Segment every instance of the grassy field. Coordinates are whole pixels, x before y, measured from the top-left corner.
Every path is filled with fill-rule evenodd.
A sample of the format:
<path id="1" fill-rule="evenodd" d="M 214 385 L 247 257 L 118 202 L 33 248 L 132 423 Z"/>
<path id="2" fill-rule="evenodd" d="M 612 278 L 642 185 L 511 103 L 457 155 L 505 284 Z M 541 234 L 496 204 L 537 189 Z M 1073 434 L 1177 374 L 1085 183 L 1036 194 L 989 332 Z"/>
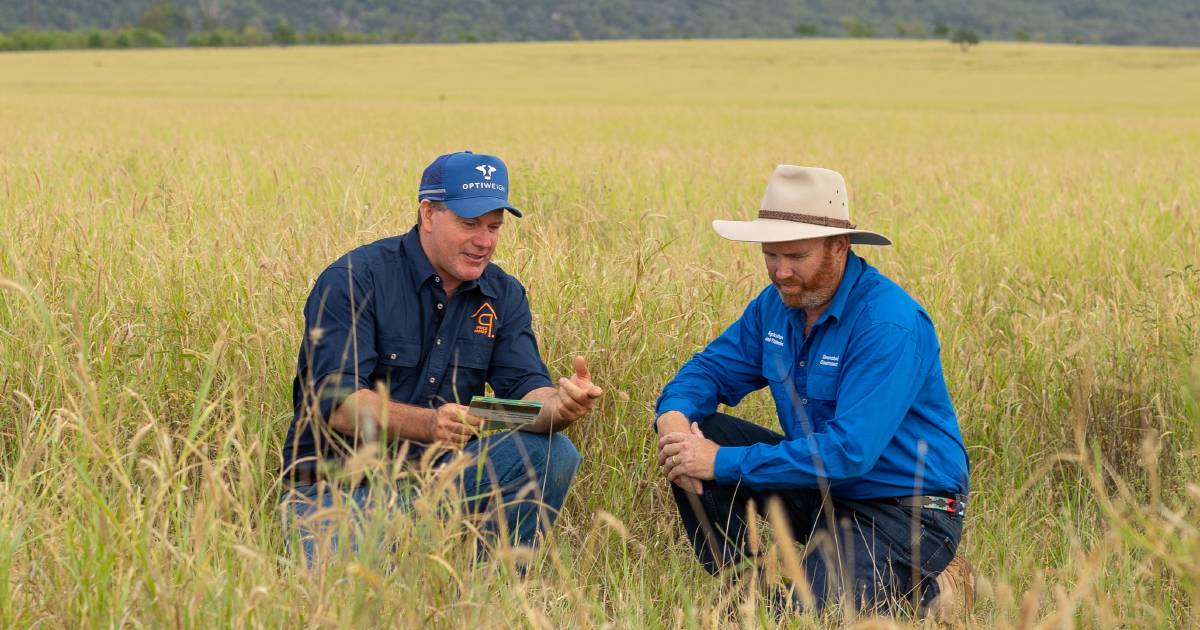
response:
<path id="1" fill-rule="evenodd" d="M 774 164 L 793 163 L 837 168 L 851 184 L 853 219 L 894 238 L 893 248 L 858 250 L 925 304 L 938 326 L 946 372 L 972 458 L 973 499 L 962 550 L 981 573 L 980 601 L 967 623 L 986 626 L 1183 627 L 1200 625 L 1200 363 L 1200 51 L 986 44 L 965 54 L 945 42 L 736 41 L 0 54 L 0 627 L 376 625 L 694 627 L 776 624 L 761 601 L 735 594 L 726 599 L 693 562 L 653 459 L 649 423 L 657 391 L 682 361 L 730 322 L 766 281 L 757 247 L 720 241 L 708 226 L 712 218 L 752 217 Z M 365 552 L 310 574 L 285 554 L 276 505 L 278 448 L 290 418 L 290 388 L 303 301 L 317 272 L 350 247 L 408 229 L 420 170 L 437 153 L 464 148 L 497 153 L 511 165 L 516 202 L 527 217 L 506 225 L 497 260 L 527 285 L 544 354 L 554 373 L 566 373 L 572 353 L 585 353 L 607 395 L 595 413 L 568 433 L 586 457 L 555 536 L 526 580 L 514 578 L 504 562 L 473 565 L 463 529 L 437 519 L 425 502 L 414 516 L 382 524 L 395 554 Z M 802 627 L 862 621 L 838 611 L 781 622 Z M 770 400 L 758 394 L 738 413 L 771 424 Z"/>

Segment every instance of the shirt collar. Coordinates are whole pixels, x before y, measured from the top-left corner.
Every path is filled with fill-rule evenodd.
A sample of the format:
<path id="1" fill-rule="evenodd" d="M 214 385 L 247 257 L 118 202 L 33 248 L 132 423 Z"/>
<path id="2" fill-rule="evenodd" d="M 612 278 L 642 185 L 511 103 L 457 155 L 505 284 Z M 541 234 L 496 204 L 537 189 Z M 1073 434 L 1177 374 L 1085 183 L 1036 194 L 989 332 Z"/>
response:
<path id="1" fill-rule="evenodd" d="M 415 226 L 402 238 L 402 243 L 406 256 L 413 263 L 407 266 L 414 287 L 419 287 L 436 274 L 421 245 L 419 238 L 419 227 Z"/>
<path id="2" fill-rule="evenodd" d="M 436 272 L 424 251 L 419 238 L 419 226 L 414 226 L 402 239 L 402 245 L 408 258 L 413 262 L 408 267 L 412 285 L 418 288 L 435 276 Z M 492 267 L 490 263 L 478 281 L 468 281 L 461 284 L 457 291 L 459 293 L 478 287 L 484 295 L 494 299 L 498 297 L 492 276 Z"/>
<path id="3" fill-rule="evenodd" d="M 836 292 L 829 305 L 815 323 L 814 327 L 821 324 L 830 318 L 840 321 L 848 300 L 848 296 L 859 278 L 862 274 L 864 263 L 853 251 L 848 251 L 843 277 Z"/>

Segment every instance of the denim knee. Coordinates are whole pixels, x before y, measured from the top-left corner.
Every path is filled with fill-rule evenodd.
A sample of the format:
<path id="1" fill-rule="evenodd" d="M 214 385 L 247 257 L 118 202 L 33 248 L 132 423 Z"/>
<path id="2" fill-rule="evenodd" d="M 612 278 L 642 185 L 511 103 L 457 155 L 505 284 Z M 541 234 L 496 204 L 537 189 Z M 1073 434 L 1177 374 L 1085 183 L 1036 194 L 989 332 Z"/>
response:
<path id="1" fill-rule="evenodd" d="M 569 438 L 561 433 L 554 433 L 546 436 L 549 443 L 546 453 L 546 478 L 549 485 L 561 487 L 565 489 L 571 482 L 582 461 L 582 456 Z"/>

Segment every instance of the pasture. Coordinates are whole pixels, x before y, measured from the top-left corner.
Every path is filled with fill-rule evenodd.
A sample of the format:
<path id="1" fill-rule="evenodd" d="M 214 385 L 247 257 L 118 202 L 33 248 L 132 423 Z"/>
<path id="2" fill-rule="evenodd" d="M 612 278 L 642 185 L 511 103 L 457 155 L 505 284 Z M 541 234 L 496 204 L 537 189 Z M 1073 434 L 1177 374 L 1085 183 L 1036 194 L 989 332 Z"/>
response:
<path id="1" fill-rule="evenodd" d="M 988 626 L 1179 627 L 1200 625 L 1200 202 L 1200 50 L 985 43 L 965 54 L 946 42 L 808 40 L 564 43 L 497 45 L 22 53 L 0 54 L 0 627 L 433 626 L 705 627 L 776 624 L 761 599 L 723 592 L 694 562 L 654 459 L 649 425 L 656 395 L 678 365 L 733 320 L 766 280 L 757 246 L 723 242 L 708 227 L 713 218 L 751 218 L 776 163 L 819 165 L 842 171 L 850 184 L 852 220 L 893 238 L 895 247 L 856 249 L 925 304 L 938 326 L 946 375 L 972 459 L 972 500 L 962 549 L 980 573 L 980 600 L 968 623 Z M 496 260 L 527 286 L 544 357 L 555 376 L 567 373 L 573 353 L 585 354 L 606 394 L 594 413 L 568 432 L 586 458 L 555 533 L 524 580 L 500 562 L 473 564 L 466 534 L 424 505 L 412 516 L 381 524 L 394 549 L 345 558 L 311 574 L 284 553 L 277 503 L 279 447 L 288 423 L 302 305 L 316 273 L 353 246 L 404 231 L 413 224 L 419 172 L 438 153 L 467 148 L 501 155 L 510 165 L 515 202 L 527 218 L 507 222 Z M 771 401 L 756 394 L 738 413 L 770 425 Z M 777 622 L 804 627 L 856 621 L 835 612 Z"/>

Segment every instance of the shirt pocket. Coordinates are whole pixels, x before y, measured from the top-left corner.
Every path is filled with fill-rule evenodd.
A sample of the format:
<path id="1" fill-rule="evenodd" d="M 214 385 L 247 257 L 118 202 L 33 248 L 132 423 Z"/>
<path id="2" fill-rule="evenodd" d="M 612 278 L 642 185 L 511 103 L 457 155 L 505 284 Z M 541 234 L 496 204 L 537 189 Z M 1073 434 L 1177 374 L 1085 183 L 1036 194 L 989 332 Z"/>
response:
<path id="1" fill-rule="evenodd" d="M 836 402 L 839 379 L 839 374 L 835 372 L 831 373 L 818 370 L 813 370 L 808 374 L 807 388 L 808 396 L 814 399 L 832 402 Z"/>
<path id="2" fill-rule="evenodd" d="M 455 357 L 451 366 L 462 368 L 481 370 L 485 370 L 490 366 L 493 346 L 492 342 L 477 342 L 460 340 L 456 346 Z"/>
<path id="3" fill-rule="evenodd" d="M 768 351 L 763 352 L 762 371 L 762 376 L 769 381 L 780 383 L 789 381 L 794 367 L 794 360 L 781 351 Z"/>
<path id="4" fill-rule="evenodd" d="M 385 339 L 377 346 L 378 363 L 389 368 L 414 368 L 420 363 L 420 344 L 414 341 L 399 339 Z"/>
<path id="5" fill-rule="evenodd" d="M 483 394 L 487 371 L 490 366 L 493 344 L 489 342 L 476 342 L 459 339 L 450 361 L 448 372 L 445 376 L 445 385 L 449 385 L 453 393 L 444 395 L 452 395 L 455 400 L 464 400 L 469 401 L 472 396 Z"/>

